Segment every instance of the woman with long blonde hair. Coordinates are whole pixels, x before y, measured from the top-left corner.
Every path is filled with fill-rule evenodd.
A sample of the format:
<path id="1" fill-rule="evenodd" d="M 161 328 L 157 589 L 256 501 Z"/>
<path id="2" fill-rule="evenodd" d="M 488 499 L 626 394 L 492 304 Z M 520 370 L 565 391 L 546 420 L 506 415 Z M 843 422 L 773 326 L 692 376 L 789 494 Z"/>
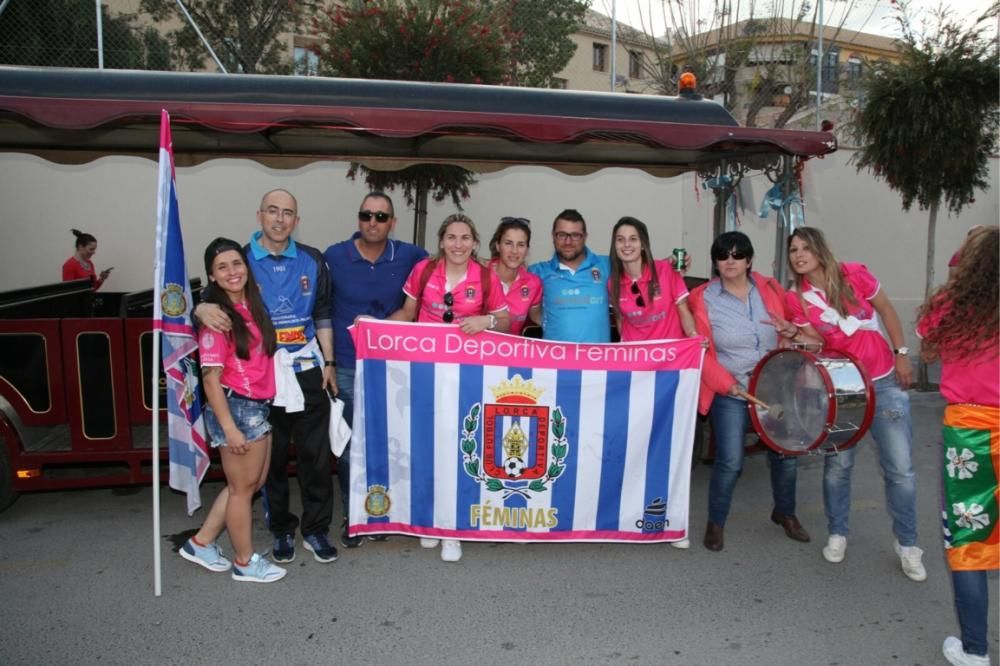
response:
<path id="1" fill-rule="evenodd" d="M 917 545 L 916 480 L 912 459 L 912 428 L 909 397 L 905 390 L 912 381 L 912 369 L 900 318 L 878 280 L 862 264 L 837 262 L 821 230 L 811 227 L 800 227 L 790 235 L 788 245 L 788 263 L 796 276 L 792 289 L 786 296 L 787 311 L 791 320 L 804 336 L 821 338 L 826 350 L 846 353 L 854 357 L 874 383 L 875 405 L 871 428 L 884 478 L 887 504 L 895 537 L 894 549 L 905 575 L 916 582 L 927 579 L 921 550 Z M 822 551 L 824 558 L 831 563 L 841 563 L 846 553 L 851 496 L 851 476 L 858 446 L 824 458 L 824 504 L 830 537 Z M 880 332 L 876 312 L 885 327 L 889 341 Z"/>
<path id="2" fill-rule="evenodd" d="M 445 218 L 438 230 L 439 252 L 435 257 L 422 260 L 414 266 L 403 288 L 405 299 L 403 307 L 390 315 L 389 320 L 455 324 L 466 334 L 475 335 L 485 330 L 508 332 L 510 325 L 510 318 L 501 283 L 496 273 L 477 261 L 480 237 L 473 221 L 463 214 L 452 214 Z M 448 562 L 458 562 L 462 556 L 461 542 L 455 539 L 442 539 L 441 560 Z M 420 538 L 422 548 L 435 548 L 439 543 L 439 539 L 431 537 Z"/>

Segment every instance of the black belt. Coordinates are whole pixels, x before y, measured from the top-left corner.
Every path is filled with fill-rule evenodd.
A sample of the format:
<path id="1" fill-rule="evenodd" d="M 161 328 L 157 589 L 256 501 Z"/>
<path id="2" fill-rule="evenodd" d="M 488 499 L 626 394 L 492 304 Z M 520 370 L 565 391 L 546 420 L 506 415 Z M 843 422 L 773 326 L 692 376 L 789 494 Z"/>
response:
<path id="1" fill-rule="evenodd" d="M 231 388 L 223 386 L 225 397 L 235 397 L 240 399 L 269 405 L 272 403 L 272 399 L 263 399 L 246 396 L 237 392 Z"/>

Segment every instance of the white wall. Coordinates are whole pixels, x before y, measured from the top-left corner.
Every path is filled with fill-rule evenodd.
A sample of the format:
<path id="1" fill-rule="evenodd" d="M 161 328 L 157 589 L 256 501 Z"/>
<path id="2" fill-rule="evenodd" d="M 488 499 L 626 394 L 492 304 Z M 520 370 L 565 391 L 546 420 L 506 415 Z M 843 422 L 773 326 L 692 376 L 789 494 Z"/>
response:
<path id="1" fill-rule="evenodd" d="M 95 261 L 98 269 L 113 265 L 116 269 L 105 288 L 113 292 L 150 288 L 155 220 L 156 163 L 138 158 L 108 157 L 83 166 L 60 166 L 29 155 L 0 154 L 0 221 L 5 242 L 0 247 L 0 291 L 60 280 L 60 265 L 73 253 L 72 226 L 96 235 L 100 246 Z M 611 226 L 622 215 L 632 215 L 650 224 L 655 254 L 666 257 L 674 246 L 685 246 L 692 257 L 692 275 L 708 275 L 713 197 L 691 175 L 663 180 L 635 170 L 609 169 L 585 176 L 567 176 L 543 167 L 516 167 L 480 176 L 464 209 L 478 224 L 485 243 L 501 215 L 530 217 L 534 228 L 533 260 L 551 256 L 550 231 L 553 216 L 565 207 L 578 208 L 588 221 L 591 248 L 602 253 L 609 251 Z M 327 163 L 286 171 L 266 168 L 251 162 L 225 159 L 178 170 L 178 191 L 190 276 L 203 276 L 201 253 L 211 239 L 222 234 L 244 242 L 255 228 L 255 214 L 261 194 L 272 187 L 285 187 L 298 196 L 302 221 L 297 238 L 322 249 L 349 236 L 356 226 L 354 214 L 365 190 L 363 183 L 346 180 L 346 163 Z M 804 181 L 807 223 L 825 229 L 839 259 L 866 262 L 881 281 L 907 323 L 923 297 L 927 212 L 914 209 L 904 214 L 898 195 L 847 163 L 854 152 L 844 149 L 833 155 L 806 163 Z M 991 166 L 991 187 L 957 218 L 941 212 L 938 223 L 936 262 L 937 283 L 945 279 L 947 261 L 973 224 L 996 224 L 1000 218 L 998 171 L 995 157 Z M 771 185 L 762 174 L 747 177 L 752 193 L 741 216 L 742 229 L 755 243 L 757 269 L 770 273 L 774 254 L 774 211 L 766 221 L 756 217 L 761 198 Z M 412 215 L 397 192 L 397 237 L 408 240 L 412 232 Z M 430 206 L 428 237 L 432 240 L 439 220 L 455 209 L 449 202 Z"/>

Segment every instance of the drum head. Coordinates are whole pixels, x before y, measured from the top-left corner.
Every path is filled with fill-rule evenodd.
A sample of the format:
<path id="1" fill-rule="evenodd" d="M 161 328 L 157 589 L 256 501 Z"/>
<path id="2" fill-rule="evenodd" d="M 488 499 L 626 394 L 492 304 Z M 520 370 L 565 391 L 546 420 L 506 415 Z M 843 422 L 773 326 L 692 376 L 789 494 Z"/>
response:
<path id="1" fill-rule="evenodd" d="M 769 406 L 769 410 L 756 406 L 751 406 L 751 418 L 754 428 L 768 447 L 780 453 L 794 455 L 807 453 L 820 445 L 835 414 L 831 399 L 834 389 L 830 376 L 824 367 L 816 362 L 813 354 L 798 350 L 777 350 L 764 357 L 755 370 L 749 388 L 751 393 Z"/>

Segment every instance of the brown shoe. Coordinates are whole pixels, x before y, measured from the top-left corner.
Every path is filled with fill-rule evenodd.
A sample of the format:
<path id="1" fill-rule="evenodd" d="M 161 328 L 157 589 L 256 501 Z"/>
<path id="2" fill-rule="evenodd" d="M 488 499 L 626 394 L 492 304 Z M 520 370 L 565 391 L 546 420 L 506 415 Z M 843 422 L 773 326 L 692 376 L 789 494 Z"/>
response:
<path id="1" fill-rule="evenodd" d="M 708 550 L 717 552 L 722 550 L 724 546 L 723 531 L 724 528 L 708 521 L 704 539 L 704 545 Z"/>
<path id="2" fill-rule="evenodd" d="M 774 510 L 770 517 L 772 522 L 781 526 L 788 538 L 805 543 L 810 542 L 811 539 L 808 533 L 802 526 L 796 517 L 782 514 Z"/>

